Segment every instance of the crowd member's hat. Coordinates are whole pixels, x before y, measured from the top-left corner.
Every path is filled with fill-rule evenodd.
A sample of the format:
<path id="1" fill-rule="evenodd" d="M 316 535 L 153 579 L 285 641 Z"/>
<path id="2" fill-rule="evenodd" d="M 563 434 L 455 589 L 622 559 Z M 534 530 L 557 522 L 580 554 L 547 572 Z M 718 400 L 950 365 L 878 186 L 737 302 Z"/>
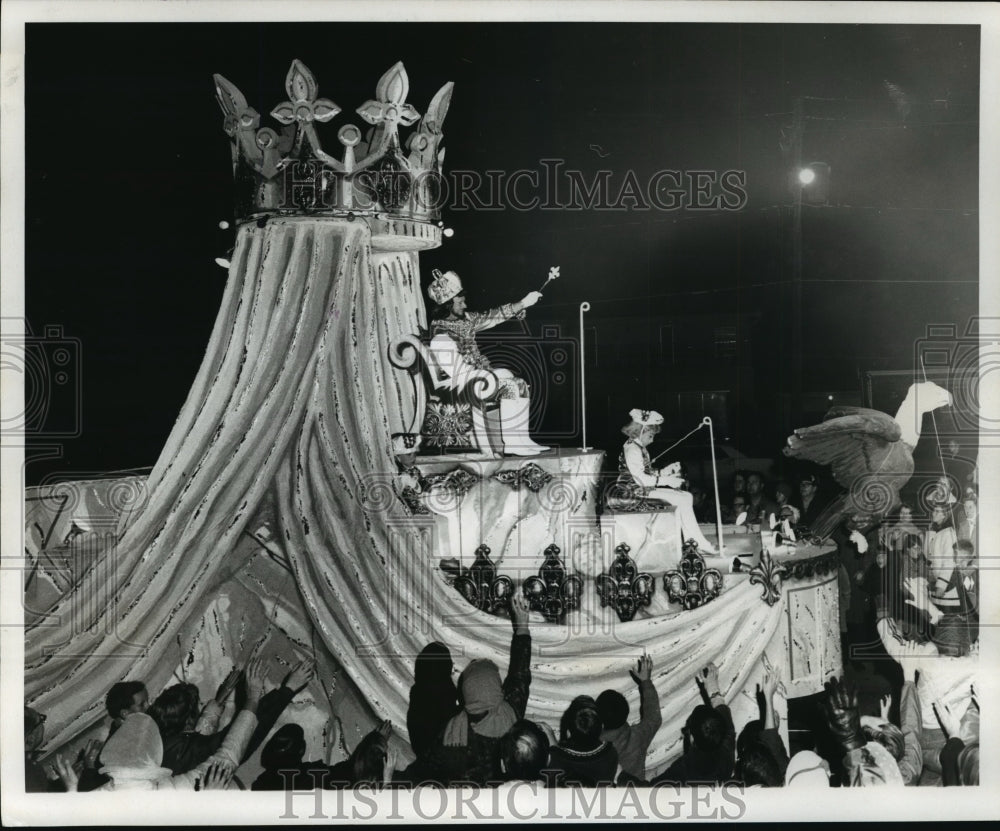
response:
<path id="1" fill-rule="evenodd" d="M 809 483 L 813 485 L 818 487 L 819 481 L 815 474 L 809 474 L 800 479 L 800 484 L 805 483 Z"/>

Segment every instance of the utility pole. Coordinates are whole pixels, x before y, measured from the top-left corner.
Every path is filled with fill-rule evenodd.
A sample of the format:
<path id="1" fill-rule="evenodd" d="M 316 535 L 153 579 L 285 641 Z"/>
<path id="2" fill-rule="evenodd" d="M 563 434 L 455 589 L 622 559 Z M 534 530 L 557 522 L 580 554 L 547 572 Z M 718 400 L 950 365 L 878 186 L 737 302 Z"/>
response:
<path id="1" fill-rule="evenodd" d="M 802 183 L 798 178 L 802 167 L 803 135 L 804 130 L 803 101 L 802 97 L 796 97 L 794 101 L 793 118 L 793 177 L 792 246 L 792 385 L 791 417 L 794 426 L 798 425 L 803 413 L 802 399 L 803 381 L 802 306 Z"/>

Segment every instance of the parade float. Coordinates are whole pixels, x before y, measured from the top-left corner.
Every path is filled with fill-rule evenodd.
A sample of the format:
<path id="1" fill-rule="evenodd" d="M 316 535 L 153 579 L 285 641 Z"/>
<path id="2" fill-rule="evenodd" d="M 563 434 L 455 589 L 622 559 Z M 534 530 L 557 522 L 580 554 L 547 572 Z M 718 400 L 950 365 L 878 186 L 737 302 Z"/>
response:
<path id="1" fill-rule="evenodd" d="M 681 754 L 683 722 L 699 699 L 695 672 L 713 661 L 738 728 L 758 714 L 756 689 L 768 665 L 780 669 L 784 683 L 777 713 L 786 717 L 786 698 L 817 693 L 841 665 L 834 546 L 796 538 L 780 526 L 702 526 L 718 555 L 709 556 L 683 540 L 674 508 L 618 500 L 601 474 L 605 450 L 583 447 L 555 447 L 529 455 L 513 455 L 505 444 L 528 424 L 512 429 L 497 402 L 498 377 L 490 370 L 450 368 L 431 344 L 419 253 L 443 244 L 438 184 L 444 156 L 442 131 L 453 87 L 445 83 L 421 116 L 407 100 L 409 81 L 401 63 L 389 69 L 357 113 L 368 127 L 328 125 L 341 112 L 302 62 L 294 61 L 286 78 L 287 99 L 272 109 L 277 128 L 267 127 L 234 83 L 216 75 L 216 91 L 232 147 L 237 229 L 224 298 L 200 370 L 161 454 L 149 476 L 111 477 L 28 489 L 25 511 L 27 537 L 25 701 L 48 717 L 46 753 L 72 746 L 103 730 L 105 693 L 117 680 L 143 679 L 152 695 L 179 679 L 212 689 L 232 667 L 262 654 L 278 683 L 282 662 L 315 659 L 318 677 L 282 717 L 304 725 L 311 758 L 339 759 L 379 720 L 390 719 L 405 754 L 407 702 L 416 654 L 431 640 L 448 644 L 459 670 L 474 657 L 506 665 L 511 634 L 505 608 L 511 592 L 524 592 L 533 607 L 530 717 L 554 726 L 574 696 L 618 689 L 638 712 L 638 693 L 627 672 L 641 655 L 650 655 L 664 722 L 649 750 L 646 769 L 653 775 Z"/>

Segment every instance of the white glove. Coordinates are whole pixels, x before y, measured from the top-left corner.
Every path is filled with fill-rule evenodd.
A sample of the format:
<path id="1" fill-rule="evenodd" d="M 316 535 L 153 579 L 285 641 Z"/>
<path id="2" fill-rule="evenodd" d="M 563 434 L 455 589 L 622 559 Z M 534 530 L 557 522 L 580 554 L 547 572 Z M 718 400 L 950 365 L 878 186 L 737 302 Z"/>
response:
<path id="1" fill-rule="evenodd" d="M 541 292 L 533 291 L 527 294 L 520 302 L 523 308 L 527 308 L 535 305 L 542 296 Z"/>

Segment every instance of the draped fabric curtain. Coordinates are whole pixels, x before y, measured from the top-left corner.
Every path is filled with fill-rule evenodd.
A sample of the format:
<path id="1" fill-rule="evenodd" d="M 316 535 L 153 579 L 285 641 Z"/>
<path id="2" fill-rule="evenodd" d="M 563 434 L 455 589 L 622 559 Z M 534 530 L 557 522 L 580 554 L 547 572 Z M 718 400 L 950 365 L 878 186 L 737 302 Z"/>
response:
<path id="1" fill-rule="evenodd" d="M 397 342 L 403 335 L 415 335 L 427 328 L 427 318 L 421 290 L 418 255 L 416 251 L 394 252 L 372 251 L 372 277 L 376 284 L 378 313 L 375 318 L 379 323 L 379 343 L 387 345 Z M 384 351 L 381 357 L 386 370 L 386 390 L 385 394 L 391 432 L 420 432 L 423 413 L 415 413 L 415 402 L 409 372 L 392 367 L 387 360 L 388 352 Z"/>
<path id="2" fill-rule="evenodd" d="M 371 292 L 369 232 L 364 222 L 294 219 L 241 226 L 222 304 L 205 357 L 181 413 L 148 482 L 149 501 L 69 592 L 42 619 L 27 628 L 25 651 L 25 699 L 48 716 L 49 743 L 56 746 L 100 719 L 108 687 L 124 678 L 142 678 L 153 691 L 169 679 L 174 662 L 163 662 L 184 619 L 197 612 L 202 596 L 238 568 L 241 535 L 303 429 L 303 416 L 317 379 L 317 368 L 344 359 L 343 374 L 351 371 L 344 355 L 320 356 L 332 344 L 331 329 L 357 345 L 359 292 Z M 369 446 L 369 463 L 380 470 L 391 463 L 386 439 Z M 365 431 L 380 437 L 388 431 L 382 414 Z M 379 347 L 371 340 L 359 348 L 373 356 Z"/>
<path id="3" fill-rule="evenodd" d="M 297 218 L 241 227 L 223 303 L 202 367 L 149 481 L 149 501 L 102 557 L 115 559 L 113 572 L 92 568 L 26 637 L 26 700 L 47 714 L 53 747 L 100 720 L 107 688 L 124 677 L 144 679 L 152 692 L 166 683 L 175 664 L 177 633 L 190 616 L 200 613 L 223 578 L 235 572 L 251 550 L 242 534 L 266 497 L 278 529 L 274 542 L 290 561 L 296 587 L 324 647 L 344 669 L 377 715 L 389 719 L 403 736 L 414 655 L 431 639 L 447 643 L 459 668 L 472 658 L 489 658 L 505 668 L 510 640 L 510 623 L 473 609 L 442 578 L 429 528 L 416 525 L 386 487 L 396 470 L 389 435 L 408 423 L 407 398 L 386 359 L 390 341 L 424 320 L 414 255 L 372 255 L 368 227 L 360 221 Z M 564 625 L 535 625 L 529 716 L 555 724 L 573 696 L 619 688 L 638 712 L 637 691 L 627 672 L 643 653 L 651 655 L 665 721 L 651 749 L 651 770 L 678 755 L 681 724 L 697 701 L 694 673 L 709 660 L 718 663 L 724 688 L 742 691 L 778 632 L 784 606 L 763 604 L 756 589 L 743 581 L 700 610 L 623 624 L 605 614 L 598 626 L 572 634 Z M 73 611 L 100 594 L 110 600 L 92 619 L 76 620 Z M 263 592 L 281 593 L 281 586 L 263 586 Z M 733 711 L 751 706 L 741 699 Z"/>

